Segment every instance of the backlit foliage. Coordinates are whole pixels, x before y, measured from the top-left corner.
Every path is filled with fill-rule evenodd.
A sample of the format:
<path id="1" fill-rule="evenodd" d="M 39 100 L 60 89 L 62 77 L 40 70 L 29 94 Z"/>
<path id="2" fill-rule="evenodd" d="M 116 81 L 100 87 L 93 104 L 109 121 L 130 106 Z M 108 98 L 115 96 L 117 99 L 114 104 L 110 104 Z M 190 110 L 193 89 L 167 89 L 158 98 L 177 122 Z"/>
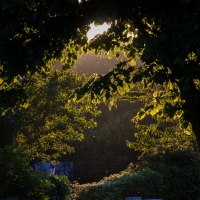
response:
<path id="1" fill-rule="evenodd" d="M 90 117 L 99 113 L 94 105 L 90 107 L 88 102 L 76 104 L 78 103 L 69 102 L 69 97 L 76 87 L 81 87 L 86 80 L 85 76 L 78 77 L 76 73 L 70 70 L 66 71 L 51 70 L 52 71 L 39 77 L 39 75 L 32 77 L 26 88 L 26 93 L 29 98 L 27 104 L 26 108 L 17 107 L 14 111 L 15 113 L 15 124 L 17 125 L 15 133 L 14 146 L 17 148 L 24 148 L 32 158 L 42 158 L 43 160 L 56 159 L 62 154 L 75 152 L 73 146 L 69 145 L 70 141 L 78 140 L 80 141 L 84 139 L 83 131 L 86 129 L 96 127 L 96 122 Z M 90 116 L 85 115 L 90 112 Z"/>

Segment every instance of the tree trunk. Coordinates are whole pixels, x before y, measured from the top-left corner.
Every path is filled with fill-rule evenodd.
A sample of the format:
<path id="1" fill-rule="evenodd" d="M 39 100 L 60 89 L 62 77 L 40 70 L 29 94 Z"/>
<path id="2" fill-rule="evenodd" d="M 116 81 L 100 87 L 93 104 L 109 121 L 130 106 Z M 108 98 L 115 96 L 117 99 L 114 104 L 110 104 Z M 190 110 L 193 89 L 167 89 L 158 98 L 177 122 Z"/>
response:
<path id="1" fill-rule="evenodd" d="M 190 87 L 188 90 L 184 90 L 182 86 L 181 88 L 179 84 L 179 87 L 181 91 L 181 97 L 184 101 L 185 99 L 185 104 L 184 104 L 183 108 L 186 114 L 187 119 L 189 120 L 192 126 L 193 131 L 196 137 L 196 138 L 198 145 L 199 151 L 200 149 L 200 91 L 198 90 L 193 82 L 190 83 Z"/>

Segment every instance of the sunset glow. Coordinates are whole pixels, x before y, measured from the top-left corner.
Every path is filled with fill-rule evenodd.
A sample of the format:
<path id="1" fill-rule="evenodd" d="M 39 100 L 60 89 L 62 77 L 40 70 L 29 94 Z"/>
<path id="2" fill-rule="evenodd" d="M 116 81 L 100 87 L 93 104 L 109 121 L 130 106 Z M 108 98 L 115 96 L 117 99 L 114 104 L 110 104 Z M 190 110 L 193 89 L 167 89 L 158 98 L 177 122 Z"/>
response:
<path id="1" fill-rule="evenodd" d="M 105 31 L 107 31 L 107 29 L 111 26 L 105 23 L 103 25 L 99 26 L 95 26 L 94 23 L 90 25 L 91 29 L 88 31 L 87 35 L 89 42 L 93 37 L 94 39 L 94 36 L 98 35 L 96 34 L 101 34 Z"/>

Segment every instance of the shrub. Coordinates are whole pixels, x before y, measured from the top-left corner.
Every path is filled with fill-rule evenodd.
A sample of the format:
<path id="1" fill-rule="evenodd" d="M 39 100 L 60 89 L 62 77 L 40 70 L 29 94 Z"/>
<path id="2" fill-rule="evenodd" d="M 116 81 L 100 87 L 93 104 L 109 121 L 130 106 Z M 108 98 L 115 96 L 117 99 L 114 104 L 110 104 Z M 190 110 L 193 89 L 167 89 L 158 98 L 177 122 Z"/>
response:
<path id="1" fill-rule="evenodd" d="M 150 153 L 148 157 L 146 156 L 141 158 L 143 161 L 142 167 L 148 167 L 157 172 L 162 173 L 163 177 L 164 183 L 162 191 L 162 198 L 167 200 L 180 199 L 188 199 L 186 200 L 200 199 L 200 175 L 199 177 L 200 169 L 200 162 L 199 153 L 189 150 L 179 151 L 181 150 L 173 151 L 168 151 L 168 149 L 163 149 L 163 151 L 154 151 L 154 153 Z"/>
<path id="2" fill-rule="evenodd" d="M 123 199 L 128 196 L 138 196 L 149 197 L 150 194 L 158 194 L 160 190 L 161 191 L 163 183 L 163 179 L 161 173 L 157 172 L 154 171 L 149 168 L 144 168 L 144 169 L 133 171 L 132 172 L 128 171 L 124 171 L 119 174 L 112 175 L 106 178 L 98 183 L 80 185 L 76 185 L 74 190 L 75 190 L 76 195 L 78 196 L 77 199 L 84 200 L 92 199 L 105 200 L 112 200 Z"/>
<path id="3" fill-rule="evenodd" d="M 71 195 L 70 194 L 69 185 L 70 185 L 70 181 L 69 181 L 67 176 L 61 176 L 59 177 L 55 176 L 51 175 L 53 176 L 49 176 L 49 180 L 51 181 L 52 185 L 50 189 L 50 196 L 52 200 L 54 199 L 59 200 L 65 200 L 67 196 Z"/>
<path id="4" fill-rule="evenodd" d="M 69 193 L 68 187 L 70 183 L 67 177 L 59 177 L 49 176 L 43 173 L 34 172 L 34 171 L 29 165 L 29 160 L 26 154 L 21 150 L 14 150 L 11 146 L 7 146 L 0 150 L 0 172 L 1 170 L 0 177 L 0 199 L 8 199 L 13 198 L 23 200 L 33 199 L 42 200 L 53 200 L 55 199 L 60 200 L 64 200 Z"/>
<path id="5" fill-rule="evenodd" d="M 199 174 L 200 170 L 200 163 L 199 154 L 194 152 L 186 151 L 178 151 L 174 152 L 167 152 L 159 153 L 152 155 L 146 159 L 139 165 L 135 165 L 131 164 L 127 169 L 123 171 L 119 174 L 115 174 L 105 178 L 101 181 L 97 183 L 80 185 L 74 185 L 74 192 L 79 200 L 86 200 L 90 199 L 103 200 L 114 200 L 123 199 L 129 196 L 140 196 L 143 198 L 162 198 L 166 200 L 175 200 L 179 199 L 196 200 L 200 199 L 200 178 Z"/>

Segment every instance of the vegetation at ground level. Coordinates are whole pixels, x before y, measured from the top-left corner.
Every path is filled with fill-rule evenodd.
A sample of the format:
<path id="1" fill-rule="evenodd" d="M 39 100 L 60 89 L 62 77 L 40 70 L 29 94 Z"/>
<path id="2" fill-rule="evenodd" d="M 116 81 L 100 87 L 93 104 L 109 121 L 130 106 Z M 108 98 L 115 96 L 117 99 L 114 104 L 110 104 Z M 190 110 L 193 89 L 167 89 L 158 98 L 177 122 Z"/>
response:
<path id="1" fill-rule="evenodd" d="M 166 147 L 165 151 L 155 151 L 154 154 L 149 154 L 148 159 L 145 155 L 138 164 L 130 164 L 127 169 L 117 174 L 113 174 L 107 177 L 104 177 L 100 182 L 80 185 L 77 183 L 71 185 L 67 177 L 61 177 L 49 176 L 45 174 L 36 172 L 29 166 L 29 161 L 28 156 L 22 149 L 15 150 L 11 147 L 7 146 L 5 148 L 0 150 L 0 168 L 2 173 L 0 175 L 1 180 L 0 189 L 0 197 L 4 199 L 14 198 L 19 199 L 45 199 L 49 200 L 58 199 L 62 200 L 73 199 L 87 200 L 90 199 L 104 200 L 123 199 L 128 196 L 140 196 L 144 198 L 157 198 L 161 197 L 167 200 L 185 199 L 189 200 L 198 199 L 200 195 L 200 177 L 199 179 L 200 161 L 199 154 L 193 151 L 189 148 L 184 150 L 177 150 L 173 151 Z"/>
<path id="2" fill-rule="evenodd" d="M 90 199 L 105 200 L 124 199 L 129 196 L 140 196 L 143 198 L 162 198 L 166 200 L 188 199 L 187 200 L 199 199 L 200 193 L 200 179 L 199 175 L 200 165 L 200 161 L 198 153 L 196 153 L 189 151 L 177 151 L 175 152 L 171 152 L 167 154 L 159 153 L 151 157 L 151 161 L 144 161 L 138 165 L 130 164 L 127 169 L 118 174 L 114 174 L 101 180 L 100 182 L 91 184 L 82 184 L 84 185 L 74 184 L 73 187 L 73 194 L 75 199 L 86 200 Z"/>
<path id="3" fill-rule="evenodd" d="M 30 160 L 27 155 L 24 151 L 19 149 L 15 150 L 9 146 L 0 149 L 0 171 L 1 169 L 0 178 L 1 182 L 0 183 L 0 199 L 9 199 L 28 200 L 36 199 L 41 200 L 55 200 L 53 199 L 66 200 L 70 193 L 69 189 L 70 182 L 66 176 L 59 177 L 53 176 L 48 176 L 47 174 L 34 172 L 34 171 L 29 164 Z"/>

